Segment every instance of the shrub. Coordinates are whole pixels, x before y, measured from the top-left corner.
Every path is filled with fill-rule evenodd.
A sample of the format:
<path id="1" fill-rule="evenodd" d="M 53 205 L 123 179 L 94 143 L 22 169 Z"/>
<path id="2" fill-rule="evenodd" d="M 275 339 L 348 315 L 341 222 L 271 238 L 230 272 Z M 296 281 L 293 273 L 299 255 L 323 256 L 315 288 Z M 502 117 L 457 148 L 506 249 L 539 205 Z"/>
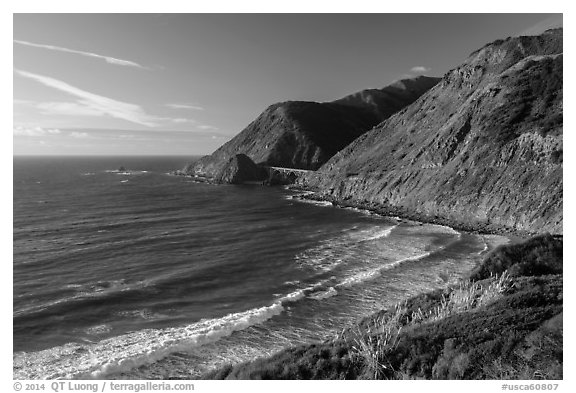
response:
<path id="1" fill-rule="evenodd" d="M 547 274 L 557 274 L 562 273 L 562 261 L 563 255 L 562 238 L 557 236 L 547 234 L 532 238 L 522 243 L 516 244 L 499 246 L 486 257 L 483 262 L 472 274 L 470 278 L 473 280 L 480 280 L 501 274 L 507 269 L 511 276 L 520 276 L 524 275 L 531 276 Z"/>

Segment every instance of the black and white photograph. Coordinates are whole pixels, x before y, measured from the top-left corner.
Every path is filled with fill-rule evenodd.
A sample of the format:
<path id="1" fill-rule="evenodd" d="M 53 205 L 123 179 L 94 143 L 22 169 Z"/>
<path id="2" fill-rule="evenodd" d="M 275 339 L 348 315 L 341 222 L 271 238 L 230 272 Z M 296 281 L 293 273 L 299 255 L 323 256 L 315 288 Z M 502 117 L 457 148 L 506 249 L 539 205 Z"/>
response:
<path id="1" fill-rule="evenodd" d="M 563 13 L 443 13 L 331 12 L 328 6 L 322 13 L 153 13 L 13 12 L 12 261 L 12 383 L 30 391 L 45 385 L 47 392 L 89 390 L 91 381 L 180 381 L 180 390 L 192 391 L 197 380 L 503 380 L 502 390 L 556 390 L 563 379 Z M 51 385 L 50 380 L 70 381 L 65 388 Z"/>

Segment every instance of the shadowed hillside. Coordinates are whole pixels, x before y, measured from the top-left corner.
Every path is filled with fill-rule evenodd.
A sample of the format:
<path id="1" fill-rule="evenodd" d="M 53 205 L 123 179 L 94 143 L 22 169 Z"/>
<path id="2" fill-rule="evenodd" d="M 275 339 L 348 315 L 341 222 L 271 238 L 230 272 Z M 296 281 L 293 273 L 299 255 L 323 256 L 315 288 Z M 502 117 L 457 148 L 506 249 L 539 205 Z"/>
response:
<path id="1" fill-rule="evenodd" d="M 412 80 L 401 81 L 383 89 L 366 90 L 333 102 L 324 103 L 293 101 L 274 104 L 269 107 L 240 133 L 209 156 L 204 157 L 197 162 L 184 169 L 184 174 L 196 174 L 211 178 L 219 178 L 223 166 L 236 154 L 245 154 L 257 164 L 273 166 L 315 170 L 352 141 L 394 113 L 412 102 L 439 81 L 439 78 L 419 77 Z"/>

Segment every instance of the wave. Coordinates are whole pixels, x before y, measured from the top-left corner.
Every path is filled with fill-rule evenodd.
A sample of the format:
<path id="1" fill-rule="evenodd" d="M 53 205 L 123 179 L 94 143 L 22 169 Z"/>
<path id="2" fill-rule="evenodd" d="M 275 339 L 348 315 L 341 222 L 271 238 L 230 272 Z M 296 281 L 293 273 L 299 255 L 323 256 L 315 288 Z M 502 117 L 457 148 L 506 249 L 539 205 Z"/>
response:
<path id="1" fill-rule="evenodd" d="M 123 171 L 117 170 L 106 170 L 103 172 L 108 173 L 113 173 L 119 175 L 127 176 L 134 175 L 139 175 L 149 173 L 149 171 L 143 170 L 127 170 Z"/>
<path id="2" fill-rule="evenodd" d="M 414 256 L 403 258 L 386 265 L 378 267 L 355 274 L 345 279 L 340 283 L 335 286 L 338 287 L 347 287 L 370 280 L 376 277 L 380 276 L 381 272 L 396 267 L 405 262 L 412 261 L 416 261 L 430 256 L 433 252 L 427 252 L 422 254 Z"/>
<path id="3" fill-rule="evenodd" d="M 320 291 L 316 293 L 309 296 L 309 298 L 316 300 L 321 300 L 326 299 L 330 297 L 336 296 L 338 294 L 337 290 L 333 287 L 329 287 L 326 291 Z"/>
<path id="4" fill-rule="evenodd" d="M 109 333 L 112 329 L 112 327 L 106 324 L 102 324 L 100 325 L 92 326 L 88 328 L 87 327 L 83 332 L 89 335 L 100 335 Z"/>
<path id="5" fill-rule="evenodd" d="M 306 199 L 292 198 L 300 202 L 311 204 L 324 207 L 331 207 L 335 206 L 330 202 L 328 201 L 316 200 L 310 199 Z"/>
<path id="6" fill-rule="evenodd" d="M 338 255 L 337 250 L 332 250 L 329 248 L 324 249 L 313 249 L 298 255 L 294 257 L 298 267 L 301 268 L 312 268 L 315 270 L 323 272 L 329 272 L 331 271 L 343 262 L 343 259 L 335 257 Z M 316 254 L 318 255 L 311 255 Z"/>
<path id="7" fill-rule="evenodd" d="M 484 244 L 484 249 L 477 254 L 481 255 L 501 245 L 504 245 L 510 243 L 510 238 L 500 235 L 494 235 L 487 234 L 479 236 Z"/>
<path id="8" fill-rule="evenodd" d="M 21 379 L 88 378 L 104 378 L 108 375 L 128 371 L 143 365 L 153 363 L 175 352 L 185 352 L 203 345 L 215 342 L 234 333 L 265 321 L 282 313 L 287 305 L 307 299 L 321 301 L 338 295 L 338 288 L 351 286 L 376 277 L 384 270 L 392 268 L 408 261 L 415 261 L 430 256 L 432 251 L 397 260 L 387 265 L 377 267 L 339 280 L 334 276 L 311 285 L 296 290 L 277 299 L 270 305 L 242 312 L 230 314 L 221 318 L 203 320 L 186 326 L 160 329 L 149 329 L 130 333 L 96 342 L 72 343 L 38 352 L 22 352 L 14 354 L 14 378 Z M 107 332 L 107 325 L 91 327 L 86 333 L 94 335 Z M 31 369 L 28 364 L 34 365 Z"/>
<path id="9" fill-rule="evenodd" d="M 48 379 L 63 378 L 68 379 L 79 378 L 83 379 L 102 378 L 112 373 L 124 372 L 143 365 L 155 362 L 175 352 L 185 352 L 193 348 L 216 341 L 235 332 L 263 322 L 284 311 L 282 304 L 278 301 L 271 305 L 231 314 L 215 319 L 204 320 L 181 327 L 142 330 L 103 340 L 96 343 L 71 343 L 38 352 L 19 352 L 14 355 L 14 379 Z"/>
<path id="10" fill-rule="evenodd" d="M 428 234 L 440 234 L 455 235 L 459 239 L 463 234 L 451 227 L 443 225 L 435 224 L 422 223 L 414 221 L 406 220 L 402 220 L 406 223 L 411 225 L 402 226 L 403 231 L 407 234 L 417 234 L 423 231 Z"/>
<path id="11" fill-rule="evenodd" d="M 75 291 L 73 295 L 45 302 L 21 309 L 13 312 L 13 318 L 24 318 L 33 316 L 35 314 L 42 313 L 47 311 L 54 312 L 54 310 L 47 310 L 56 307 L 64 307 L 70 304 L 75 304 L 84 301 L 98 299 L 129 291 L 142 289 L 148 287 L 153 282 L 144 280 L 127 283 L 123 279 L 119 280 L 101 281 L 80 284 L 67 284 L 61 287 L 61 291 Z"/>
<path id="12" fill-rule="evenodd" d="M 297 264 L 301 268 L 312 268 L 318 271 L 325 272 L 330 272 L 359 252 L 353 248 L 363 243 L 379 240 L 388 237 L 398 225 L 384 227 L 378 226 L 367 229 L 356 230 L 356 227 L 344 230 L 343 234 L 334 238 L 322 241 L 320 244 L 301 253 L 297 254 L 294 258 Z"/>
<path id="13" fill-rule="evenodd" d="M 428 257 L 439 250 L 437 250 L 410 256 L 396 260 L 391 263 L 360 272 L 352 272 L 351 276 L 338 278 L 332 277 L 293 291 L 273 301 L 270 305 L 242 312 L 230 314 L 221 318 L 206 320 L 180 327 L 143 330 L 116 337 L 105 339 L 97 343 L 88 342 L 68 344 L 43 351 L 26 353 L 22 352 L 14 355 L 14 378 L 20 379 L 57 378 L 105 378 L 107 375 L 129 371 L 142 365 L 155 362 L 175 352 L 185 352 L 203 345 L 215 342 L 236 332 L 264 322 L 285 311 L 289 304 L 304 301 L 321 301 L 339 295 L 339 288 L 352 286 L 377 277 L 384 270 L 390 269 L 409 261 L 415 261 Z M 104 331 L 106 327 L 95 327 L 93 334 Z M 379 232 L 391 230 L 387 228 Z"/>
<path id="14" fill-rule="evenodd" d="M 312 293 L 314 293 L 324 288 L 325 284 L 329 281 L 335 279 L 333 278 L 323 280 L 316 283 L 303 288 L 297 290 L 281 297 L 276 301 L 283 305 L 289 303 L 296 302 L 307 297 Z"/>
<path id="15" fill-rule="evenodd" d="M 394 229 L 398 227 L 398 225 L 394 225 L 394 226 L 383 229 L 376 229 L 367 234 L 362 238 L 361 237 L 360 241 L 371 241 L 380 239 L 388 237 L 392 232 Z"/>
<path id="16" fill-rule="evenodd" d="M 335 276 L 331 276 L 331 277 L 320 281 L 303 288 L 301 288 L 277 299 L 280 304 L 285 305 L 288 303 L 293 303 L 303 299 L 308 299 L 320 300 L 337 295 L 337 292 L 333 286 L 337 279 Z"/>
<path id="17" fill-rule="evenodd" d="M 293 292 L 278 299 L 278 302 L 283 305 L 287 304 L 285 303 L 295 302 L 302 299 L 306 297 L 306 296 L 305 292 L 306 288 L 305 289 L 301 289 Z"/>
<path id="18" fill-rule="evenodd" d="M 346 278 L 340 283 L 335 286 L 338 287 L 347 287 L 373 279 L 381 275 L 382 272 L 396 267 L 406 262 L 412 261 L 416 261 L 435 255 L 443 253 L 446 249 L 460 241 L 463 234 L 450 227 L 438 225 L 428 225 L 427 223 L 424 227 L 428 233 L 430 228 L 435 232 L 437 232 L 456 235 L 456 239 L 451 241 L 444 245 L 434 250 L 428 250 L 428 247 L 424 248 L 423 253 L 399 259 L 385 265 L 380 265 L 376 267 L 356 273 Z M 399 225 L 397 225 L 380 232 L 380 234 L 371 237 L 375 239 L 388 236 Z M 402 230 L 409 232 L 418 232 L 423 228 L 419 226 L 411 227 L 404 227 L 403 225 Z"/>
<path id="19" fill-rule="evenodd" d="M 331 277 L 284 295 L 274 301 L 270 305 L 230 314 L 220 318 L 202 320 L 185 326 L 137 331 L 95 342 L 91 341 L 95 336 L 107 334 L 111 331 L 111 327 L 105 324 L 89 327 L 82 332 L 89 336 L 81 339 L 82 343 L 71 343 L 36 352 L 19 352 L 14 354 L 14 379 L 83 379 L 104 378 L 108 375 L 125 372 L 146 364 L 154 363 L 173 353 L 186 351 L 215 342 L 236 332 L 264 322 L 273 317 L 282 313 L 287 305 L 305 299 L 319 301 L 334 296 L 338 293 L 333 285 L 336 277 Z M 136 310 L 132 312 L 122 312 L 120 316 L 131 317 L 140 317 L 146 319 L 156 317 L 145 310 Z M 83 285 L 71 284 L 69 288 L 79 290 L 86 289 Z"/>
<path id="20" fill-rule="evenodd" d="M 167 318 L 168 316 L 164 314 L 156 313 L 152 312 L 147 309 L 141 309 L 139 310 L 135 310 L 119 311 L 114 314 L 118 316 L 125 318 L 136 318 L 146 320 L 155 320 Z"/>
<path id="21" fill-rule="evenodd" d="M 392 217 L 385 216 L 375 212 L 368 209 L 355 207 L 342 207 L 343 209 L 353 211 L 360 214 L 372 217 L 373 218 L 378 218 L 389 219 L 391 218 L 398 222 L 402 221 L 401 220 L 400 218 L 396 219 Z"/>
<path id="22" fill-rule="evenodd" d="M 482 238 L 483 245 L 483 249 L 476 253 L 480 256 L 486 253 L 489 249 L 489 246 L 487 241 Z"/>

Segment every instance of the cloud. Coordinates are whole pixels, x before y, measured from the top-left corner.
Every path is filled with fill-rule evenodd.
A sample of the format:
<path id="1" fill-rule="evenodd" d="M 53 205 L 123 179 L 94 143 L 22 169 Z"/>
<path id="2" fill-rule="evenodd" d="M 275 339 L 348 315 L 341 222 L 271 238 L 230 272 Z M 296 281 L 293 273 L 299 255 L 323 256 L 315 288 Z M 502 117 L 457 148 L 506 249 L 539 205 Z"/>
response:
<path id="1" fill-rule="evenodd" d="M 88 57 L 98 58 L 103 60 L 110 64 L 116 65 L 123 66 L 133 67 L 143 69 L 149 69 L 137 63 L 130 61 L 97 54 L 89 52 L 80 51 L 51 45 L 38 44 L 26 41 L 18 40 L 13 40 L 14 43 L 22 45 L 56 51 L 76 54 Z"/>
<path id="2" fill-rule="evenodd" d="M 173 118 L 170 120 L 174 123 L 181 124 L 189 123 L 191 124 L 195 124 L 196 122 L 197 121 L 193 119 L 181 118 Z"/>
<path id="3" fill-rule="evenodd" d="M 76 138 L 85 139 L 83 138 L 87 138 L 90 136 L 85 132 L 72 132 L 68 135 L 75 138 Z"/>
<path id="4" fill-rule="evenodd" d="M 199 110 L 201 111 L 205 109 L 204 108 L 200 106 L 191 104 L 183 104 L 173 103 L 171 104 L 166 104 L 165 106 L 175 109 L 180 109 Z"/>
<path id="5" fill-rule="evenodd" d="M 24 71 L 16 69 L 14 71 L 17 75 L 34 80 L 44 85 L 69 94 L 81 99 L 75 103 L 65 103 L 69 109 L 75 110 L 84 114 L 90 113 L 90 116 L 96 116 L 97 113 L 115 118 L 125 120 L 137 124 L 149 127 L 153 127 L 157 126 L 159 121 L 166 120 L 159 117 L 147 114 L 140 106 L 133 104 L 119 101 L 82 90 L 67 83 L 56 79 Z M 61 103 L 51 103 L 43 110 L 60 110 L 64 109 Z"/>
<path id="6" fill-rule="evenodd" d="M 218 128 L 213 126 L 207 125 L 200 125 L 196 127 L 202 130 L 218 130 Z"/>
<path id="7" fill-rule="evenodd" d="M 103 112 L 94 109 L 86 105 L 80 103 L 70 102 L 48 102 L 44 103 L 39 103 L 34 106 L 40 110 L 42 114 L 51 115 L 58 115 L 81 116 L 102 116 Z"/>
<path id="8" fill-rule="evenodd" d="M 17 136 L 40 137 L 45 136 L 61 134 L 61 130 L 54 128 L 44 128 L 36 126 L 35 127 L 17 126 L 13 126 L 13 136 Z"/>
<path id="9" fill-rule="evenodd" d="M 428 73 L 431 69 L 431 68 L 423 66 L 415 66 L 410 69 L 411 73 L 422 74 Z"/>
<path id="10" fill-rule="evenodd" d="M 34 104 L 34 101 L 21 99 L 13 99 L 13 104 L 16 105 L 27 105 Z"/>

